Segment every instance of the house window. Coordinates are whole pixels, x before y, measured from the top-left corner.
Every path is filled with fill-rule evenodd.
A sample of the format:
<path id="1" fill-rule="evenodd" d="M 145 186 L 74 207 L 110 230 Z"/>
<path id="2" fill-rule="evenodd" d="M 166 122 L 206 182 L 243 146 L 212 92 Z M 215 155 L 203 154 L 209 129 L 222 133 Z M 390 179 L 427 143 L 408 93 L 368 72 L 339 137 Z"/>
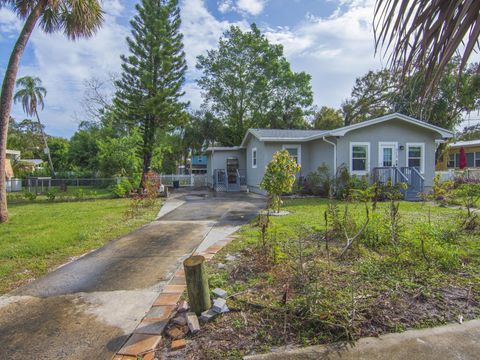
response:
<path id="1" fill-rule="evenodd" d="M 475 166 L 475 153 L 471 152 L 473 153 L 466 153 L 466 166 L 470 168 Z"/>
<path id="2" fill-rule="evenodd" d="M 412 143 L 408 144 L 407 142 L 407 166 L 410 167 L 415 167 L 419 172 L 423 173 L 424 171 L 424 144 L 422 143 Z"/>
<path id="3" fill-rule="evenodd" d="M 449 154 L 447 165 L 447 168 L 456 168 L 456 163 L 457 165 L 456 158 L 456 154 Z"/>
<path id="4" fill-rule="evenodd" d="M 252 148 L 252 168 L 257 168 L 257 150 L 256 148 Z"/>
<path id="5" fill-rule="evenodd" d="M 282 148 L 287 150 L 292 158 L 296 161 L 296 163 L 300 165 L 301 163 L 301 146 L 299 145 L 283 145 Z"/>
<path id="6" fill-rule="evenodd" d="M 370 143 L 350 143 L 350 155 L 351 159 L 350 164 L 350 169 L 352 174 L 365 175 L 368 171 L 369 167 Z"/>
<path id="7" fill-rule="evenodd" d="M 476 152 L 475 155 L 475 167 L 480 167 L 480 152 Z"/>

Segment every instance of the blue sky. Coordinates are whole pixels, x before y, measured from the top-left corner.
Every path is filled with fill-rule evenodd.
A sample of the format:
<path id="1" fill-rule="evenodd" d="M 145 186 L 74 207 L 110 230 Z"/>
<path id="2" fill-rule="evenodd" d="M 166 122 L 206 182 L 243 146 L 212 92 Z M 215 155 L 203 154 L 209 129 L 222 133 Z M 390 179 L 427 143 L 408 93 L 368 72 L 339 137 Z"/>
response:
<path id="1" fill-rule="evenodd" d="M 284 44 L 285 54 L 295 71 L 305 71 L 311 73 L 316 105 L 338 107 L 349 95 L 355 79 L 370 70 L 382 67 L 382 58 L 374 57 L 372 23 L 374 0 L 180 0 L 183 21 L 182 28 L 189 68 L 185 87 L 186 97 L 191 103 L 192 110 L 201 105 L 201 94 L 194 81 L 200 75 L 195 68 L 195 58 L 216 45 L 219 37 L 232 23 L 246 29 L 254 21 L 272 42 Z M 39 76 L 47 89 L 46 107 L 40 115 L 50 134 L 67 137 L 71 136 L 77 128 L 79 121 L 85 118 L 81 105 L 85 81 L 93 77 L 103 80 L 120 71 L 120 54 L 127 52 L 124 39 L 129 33 L 129 20 L 134 13 L 135 1 L 103 0 L 106 17 L 105 25 L 93 39 L 70 42 L 60 34 L 46 35 L 37 29 L 32 36 L 22 60 L 19 76 L 28 75 Z M 8 9 L 0 9 L 0 73 L 2 77 L 12 45 L 22 24 Z M 12 115 L 19 120 L 24 118 L 21 108 L 16 104 Z"/>

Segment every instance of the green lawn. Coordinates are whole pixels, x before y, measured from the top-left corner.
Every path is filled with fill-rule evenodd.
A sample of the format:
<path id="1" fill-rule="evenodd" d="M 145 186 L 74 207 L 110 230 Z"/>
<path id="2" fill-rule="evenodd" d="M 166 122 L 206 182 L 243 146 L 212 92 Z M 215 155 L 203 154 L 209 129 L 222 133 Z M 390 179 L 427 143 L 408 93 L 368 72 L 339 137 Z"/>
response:
<path id="1" fill-rule="evenodd" d="M 141 210 L 133 217 L 126 215 L 129 205 L 130 199 L 98 199 L 89 201 L 67 202 L 57 202 L 51 203 L 39 200 L 29 203 L 9 204 L 9 222 L 0 226 L 0 294 L 4 293 L 30 279 L 35 278 L 66 261 L 71 257 L 80 255 L 92 249 L 98 248 L 107 242 L 136 228 L 154 219 L 158 211 L 159 206 Z"/>
<path id="2" fill-rule="evenodd" d="M 464 215 L 462 211 L 422 203 L 400 202 L 398 230 L 399 238 L 392 241 L 388 217 L 389 202 L 379 203 L 375 212 L 369 203 L 370 223 L 342 258 L 338 257 L 346 243 L 343 230 L 333 231 L 330 224 L 328 235 L 328 251 L 325 245 L 325 225 L 324 214 L 328 207 L 328 201 L 322 198 L 287 199 L 284 208 L 291 213 L 283 217 L 271 217 L 264 246 L 258 220 L 246 225 L 237 233 L 238 237 L 218 253 L 209 265 L 210 286 L 223 288 L 236 297 L 229 300 L 229 306 L 238 310 L 219 318 L 209 326 L 194 348 L 204 349 L 204 356 L 211 359 L 236 358 L 252 352 L 268 351 L 270 346 L 282 346 L 286 344 L 306 345 L 354 339 L 413 328 L 427 327 L 457 321 L 460 315 L 466 320 L 480 316 L 480 231 L 465 231 L 461 226 Z M 360 203 L 349 203 L 346 230 L 352 237 L 362 225 L 365 218 L 365 205 Z M 221 341 L 235 327 L 235 337 L 227 344 Z M 338 201 L 338 213 L 342 219 L 346 203 Z M 230 261 L 226 254 L 236 254 L 237 261 Z M 227 264 L 219 269 L 218 263 Z"/>

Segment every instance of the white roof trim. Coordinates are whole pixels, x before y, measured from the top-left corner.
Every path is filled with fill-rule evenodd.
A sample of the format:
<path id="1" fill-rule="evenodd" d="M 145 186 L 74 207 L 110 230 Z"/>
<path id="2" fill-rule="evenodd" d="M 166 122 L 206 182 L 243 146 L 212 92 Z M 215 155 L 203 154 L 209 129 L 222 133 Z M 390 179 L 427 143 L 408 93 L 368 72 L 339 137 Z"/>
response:
<path id="1" fill-rule="evenodd" d="M 343 136 L 350 131 L 358 129 L 386 121 L 397 119 L 399 119 L 407 122 L 430 130 L 435 131 L 440 134 L 444 138 L 451 138 L 454 136 L 453 132 L 417 119 L 398 113 L 393 113 L 381 117 L 369 120 L 337 129 L 333 130 L 328 134 L 331 136 Z"/>
<path id="2" fill-rule="evenodd" d="M 250 134 L 256 138 L 260 141 L 265 142 L 306 142 L 316 138 L 319 138 L 325 136 L 329 136 L 329 132 L 325 131 L 319 134 L 302 137 L 286 138 L 288 137 L 260 137 L 255 134 L 251 129 L 249 129 L 244 137 L 240 146 L 240 148 L 245 148 L 247 139 L 249 134 Z"/>
<path id="3" fill-rule="evenodd" d="M 218 151 L 237 151 L 243 148 L 238 146 L 233 146 L 231 147 L 209 147 L 205 150 L 206 154 L 207 152 Z"/>
<path id="4" fill-rule="evenodd" d="M 476 139 L 478 140 L 459 141 L 449 144 L 450 148 L 471 147 L 470 146 L 472 146 L 472 147 L 479 146 L 480 144 L 480 139 Z"/>

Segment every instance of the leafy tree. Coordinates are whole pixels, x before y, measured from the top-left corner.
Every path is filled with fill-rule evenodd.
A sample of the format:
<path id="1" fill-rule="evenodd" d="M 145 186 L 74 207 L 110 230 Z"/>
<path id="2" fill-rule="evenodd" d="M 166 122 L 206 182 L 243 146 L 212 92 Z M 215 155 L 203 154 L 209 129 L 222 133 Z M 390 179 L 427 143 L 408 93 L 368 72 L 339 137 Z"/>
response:
<path id="1" fill-rule="evenodd" d="M 53 164 L 54 168 L 58 171 L 65 171 L 69 170 L 70 166 L 69 161 L 69 145 L 70 145 L 68 140 L 60 137 L 49 137 L 47 140 L 49 146 L 51 157 Z"/>
<path id="2" fill-rule="evenodd" d="M 143 173 L 147 173 L 150 169 L 158 133 L 171 131 L 185 120 L 186 116 L 184 110 L 187 104 L 179 101 L 183 93 L 181 89 L 185 79 L 186 63 L 183 50 L 182 35 L 179 30 L 181 23 L 178 0 L 142 0 L 136 7 L 137 13 L 131 22 L 132 30 L 132 37 L 127 38 L 130 56 L 122 56 L 122 66 L 123 72 L 120 80 L 116 82 L 117 90 L 114 102 L 114 109 L 118 121 L 129 124 L 130 128 L 139 128 L 142 139 L 139 151 L 143 159 Z"/>
<path id="3" fill-rule="evenodd" d="M 343 126 L 344 122 L 343 117 L 341 111 L 325 106 L 323 106 L 315 115 L 314 122 L 313 124 L 315 129 L 330 130 L 338 128 Z"/>
<path id="4" fill-rule="evenodd" d="M 280 211 L 280 207 L 282 203 L 281 196 L 284 193 L 291 192 L 296 179 L 296 175 L 300 170 L 300 165 L 292 158 L 287 150 L 281 150 L 274 153 L 272 159 L 267 166 L 265 173 L 260 185 L 261 188 L 267 191 L 271 200 L 271 207 L 278 212 Z"/>
<path id="5" fill-rule="evenodd" d="M 439 81 L 437 86 L 428 99 L 423 99 L 421 91 L 424 86 L 425 72 L 418 71 L 411 75 L 404 81 L 406 85 L 401 86 L 399 77 L 386 70 L 375 72 L 371 71 L 361 78 L 357 79 L 350 98 L 343 103 L 342 108 L 346 124 L 356 123 L 393 112 L 399 112 L 428 122 L 438 126 L 453 130 L 461 122 L 463 113 L 475 110 L 480 108 L 480 75 L 476 74 L 474 70 L 477 64 L 472 64 L 468 71 L 463 74 L 457 82 L 456 76 L 461 59 L 457 58 L 448 64 L 445 72 Z"/>
<path id="6" fill-rule="evenodd" d="M 7 0 L 0 0 L 0 8 L 6 6 L 15 11 L 25 22 L 11 53 L 3 81 L 0 97 L 0 222 L 6 222 L 8 217 L 5 175 L 5 168 L 7 136 L 12 105 L 15 82 L 17 76 L 20 60 L 31 34 L 38 22 L 43 31 L 50 33 L 61 31 L 70 39 L 76 39 L 82 37 L 91 37 L 101 25 L 103 21 L 103 15 L 99 0 L 80 1 L 76 0 L 25 0 L 21 1 Z"/>
<path id="7" fill-rule="evenodd" d="M 43 141 L 41 135 L 40 136 L 41 131 L 38 127 L 42 126 L 36 121 L 25 119 L 21 122 L 17 122 L 12 118 L 9 123 L 8 141 L 7 142 L 8 148 L 21 151 L 22 157 L 25 158 L 39 158 L 43 157 Z"/>
<path id="8" fill-rule="evenodd" d="M 342 110 L 345 121 L 345 125 L 356 123 L 387 114 L 392 111 L 392 99 L 397 89 L 394 79 L 388 70 L 377 71 L 379 72 L 370 71 L 362 77 L 356 79 L 355 84 L 352 90 L 351 97 L 342 104 Z"/>
<path id="9" fill-rule="evenodd" d="M 457 74 L 460 75 L 465 68 L 473 51 L 480 50 L 479 40 L 480 30 L 480 2 L 476 0 L 376 0 L 374 25 L 377 51 L 380 46 L 386 45 L 386 51 L 391 50 L 389 61 L 393 69 L 407 75 L 422 68 L 425 74 L 420 93 L 432 93 L 438 80 L 440 80 L 447 65 L 461 49 L 463 53 Z M 480 68 L 477 66 L 477 74 Z"/>
<path id="10" fill-rule="evenodd" d="M 293 128 L 306 126 L 303 115 L 313 102 L 313 98 L 309 75 L 303 72 L 297 74 L 291 70 L 290 65 L 283 54 L 283 46 L 271 44 L 254 23 L 249 32 L 242 32 L 239 27 L 233 26 L 220 37 L 218 49 L 208 51 L 206 55 L 198 57 L 197 68 L 203 72 L 202 76 L 197 82 L 203 93 L 205 106 L 219 119 L 226 125 L 222 142 L 226 145 L 239 145 L 247 129 L 253 127 Z"/>
<path id="11" fill-rule="evenodd" d="M 44 108 L 44 97 L 46 96 L 47 92 L 45 88 L 41 86 L 41 79 L 37 77 L 25 76 L 17 80 L 16 85 L 21 88 L 14 94 L 14 102 L 22 102 L 22 107 L 25 113 L 29 116 L 35 115 L 38 122 L 45 148 L 45 153 L 46 153 L 52 174 L 55 175 L 54 167 L 50 153 L 46 136 L 38 114 L 38 107 Z"/>
<path id="12" fill-rule="evenodd" d="M 101 139 L 101 130 L 97 125 L 84 123 L 80 127 L 78 131 L 74 134 L 70 140 L 70 145 L 68 153 L 68 160 L 72 167 L 77 170 L 81 169 L 95 172 L 98 168 L 98 159 L 99 147 L 97 141 Z"/>
<path id="13" fill-rule="evenodd" d="M 136 144 L 142 140 L 138 132 L 133 132 L 131 136 L 127 136 L 118 138 L 109 138 L 97 141 L 99 150 L 98 153 L 98 158 L 99 170 L 103 176 L 132 176 L 140 172 L 141 168 L 141 162 L 136 153 Z"/>

